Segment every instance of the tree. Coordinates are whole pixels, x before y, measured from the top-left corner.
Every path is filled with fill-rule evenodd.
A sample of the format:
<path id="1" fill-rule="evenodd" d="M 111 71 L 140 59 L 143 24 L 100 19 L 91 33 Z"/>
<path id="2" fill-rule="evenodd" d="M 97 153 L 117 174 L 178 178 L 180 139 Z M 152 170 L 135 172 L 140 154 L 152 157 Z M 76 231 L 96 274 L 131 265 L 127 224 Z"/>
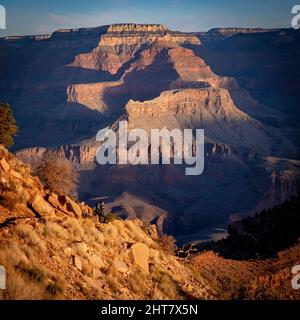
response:
<path id="1" fill-rule="evenodd" d="M 11 108 L 9 104 L 8 103 L 0 102 L 0 144 L 2 144 L 6 147 L 9 147 L 13 145 L 13 138 L 18 132 L 18 128 Z"/>
<path id="2" fill-rule="evenodd" d="M 36 168 L 36 172 L 44 184 L 46 188 L 60 195 L 67 195 L 73 198 L 77 199 L 78 177 L 78 172 L 73 164 L 69 161 L 65 159 L 60 157 L 54 152 L 48 152 L 38 164 Z"/>

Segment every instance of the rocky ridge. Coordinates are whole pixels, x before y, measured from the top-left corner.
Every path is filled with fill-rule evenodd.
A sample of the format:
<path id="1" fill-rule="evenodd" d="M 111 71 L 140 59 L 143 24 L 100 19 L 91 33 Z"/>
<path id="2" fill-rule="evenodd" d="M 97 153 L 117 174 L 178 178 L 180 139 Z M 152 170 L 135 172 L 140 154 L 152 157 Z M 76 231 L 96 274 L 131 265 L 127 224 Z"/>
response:
<path id="1" fill-rule="evenodd" d="M 0 299 L 185 299 L 190 297 L 211 299 L 215 296 L 207 281 L 193 273 L 193 268 L 162 248 L 155 226 L 145 225 L 139 220 L 114 221 L 107 223 L 99 223 L 93 215 L 93 209 L 82 203 L 77 203 L 64 195 L 57 195 L 44 188 L 36 177 L 32 177 L 29 169 L 1 146 L 0 151 L 0 262 L 7 270 L 7 290 L 0 293 Z"/>

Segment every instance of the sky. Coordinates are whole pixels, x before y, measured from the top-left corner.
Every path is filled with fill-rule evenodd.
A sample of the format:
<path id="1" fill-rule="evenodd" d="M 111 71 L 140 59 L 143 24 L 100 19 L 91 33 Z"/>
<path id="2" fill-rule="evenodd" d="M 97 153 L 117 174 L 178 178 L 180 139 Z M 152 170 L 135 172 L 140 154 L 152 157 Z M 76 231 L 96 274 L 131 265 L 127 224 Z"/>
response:
<path id="1" fill-rule="evenodd" d="M 0 36 L 15 35 L 42 34 L 51 33 L 60 28 L 92 27 L 109 24 L 130 22 L 135 23 L 158 23 L 166 25 L 170 30 L 191 31 L 206 31 L 214 27 L 260 27 L 267 28 L 290 27 L 292 18 L 291 8 L 300 1 L 286 0 L 211 0 L 207 1 L 201 0 L 53 0 L 49 1 L 33 0 L 0 0 L 0 5 L 5 6 L 6 12 L 7 30 L 0 30 Z"/>

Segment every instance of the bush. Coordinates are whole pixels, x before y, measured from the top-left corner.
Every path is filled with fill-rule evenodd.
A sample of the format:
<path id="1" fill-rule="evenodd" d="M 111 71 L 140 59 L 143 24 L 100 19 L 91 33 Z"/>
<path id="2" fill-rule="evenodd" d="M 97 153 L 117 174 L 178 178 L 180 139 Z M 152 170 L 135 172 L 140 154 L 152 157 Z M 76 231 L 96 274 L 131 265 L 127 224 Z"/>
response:
<path id="1" fill-rule="evenodd" d="M 94 212 L 94 215 L 98 217 L 100 223 L 107 223 L 117 220 L 121 220 L 121 219 L 118 215 L 111 213 L 106 214 L 108 215 L 100 215 L 100 216 L 96 214 L 95 210 Z"/>
<path id="2" fill-rule="evenodd" d="M 163 251 L 167 252 L 168 253 L 173 254 L 176 248 L 176 241 L 173 236 L 167 235 L 161 235 L 159 239 L 159 243 Z"/>
<path id="3" fill-rule="evenodd" d="M 49 295 L 55 296 L 55 295 L 63 293 L 63 288 L 59 285 L 56 283 L 49 283 L 46 287 L 45 291 L 47 292 L 45 293 L 51 294 Z"/>
<path id="4" fill-rule="evenodd" d="M 73 198 L 77 199 L 78 176 L 78 172 L 74 166 L 71 162 L 65 159 L 59 157 L 53 152 L 48 152 L 44 157 L 37 166 L 36 171 L 42 182 L 44 183 L 45 187 L 56 193 L 60 195 L 67 195 Z"/>
<path id="5" fill-rule="evenodd" d="M 20 263 L 20 264 L 16 266 L 16 269 L 26 276 L 30 279 L 38 283 L 43 283 L 45 276 L 44 271 L 39 268 L 35 266 L 31 267 L 24 264 L 25 263 Z"/>
<path id="6" fill-rule="evenodd" d="M 9 147 L 13 145 L 13 138 L 18 132 L 18 128 L 12 111 L 10 105 L 6 103 L 0 102 L 0 144 L 2 144 L 6 147 Z"/>

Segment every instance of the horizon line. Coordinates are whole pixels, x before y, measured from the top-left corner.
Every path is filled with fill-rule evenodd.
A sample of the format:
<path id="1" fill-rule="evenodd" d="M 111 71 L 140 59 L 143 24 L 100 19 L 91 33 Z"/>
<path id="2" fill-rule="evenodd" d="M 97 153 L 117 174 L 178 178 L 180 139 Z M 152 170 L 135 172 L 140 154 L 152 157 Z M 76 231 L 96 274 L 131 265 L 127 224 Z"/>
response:
<path id="1" fill-rule="evenodd" d="M 126 22 L 120 23 L 116 22 L 118 23 L 105 24 L 103 25 L 83 27 L 73 27 L 75 28 L 69 27 L 63 27 L 56 29 L 53 31 L 43 33 L 25 34 L 14 34 L 3 36 L 1 36 L 1 30 L 0 32 L 0 39 L 12 37 L 21 37 L 44 36 L 50 36 L 57 32 L 61 30 L 71 30 L 75 31 L 82 30 L 87 30 L 99 28 L 103 27 L 107 27 L 115 25 L 122 25 L 131 24 L 139 26 L 140 25 L 150 25 L 148 26 L 154 25 L 152 26 L 158 25 L 166 27 L 166 31 L 179 32 L 188 34 L 199 33 L 207 33 L 212 30 L 217 29 L 237 29 L 260 30 L 268 31 L 279 30 L 292 30 L 292 28 L 290 27 L 274 27 L 266 28 L 258 26 L 253 27 L 233 26 L 222 26 L 212 27 L 205 31 L 204 30 L 196 31 L 187 31 L 175 30 L 169 29 L 166 25 L 158 23 L 140 23 Z M 6 30 L 2 30 L 3 31 L 7 31 L 7 28 Z"/>

